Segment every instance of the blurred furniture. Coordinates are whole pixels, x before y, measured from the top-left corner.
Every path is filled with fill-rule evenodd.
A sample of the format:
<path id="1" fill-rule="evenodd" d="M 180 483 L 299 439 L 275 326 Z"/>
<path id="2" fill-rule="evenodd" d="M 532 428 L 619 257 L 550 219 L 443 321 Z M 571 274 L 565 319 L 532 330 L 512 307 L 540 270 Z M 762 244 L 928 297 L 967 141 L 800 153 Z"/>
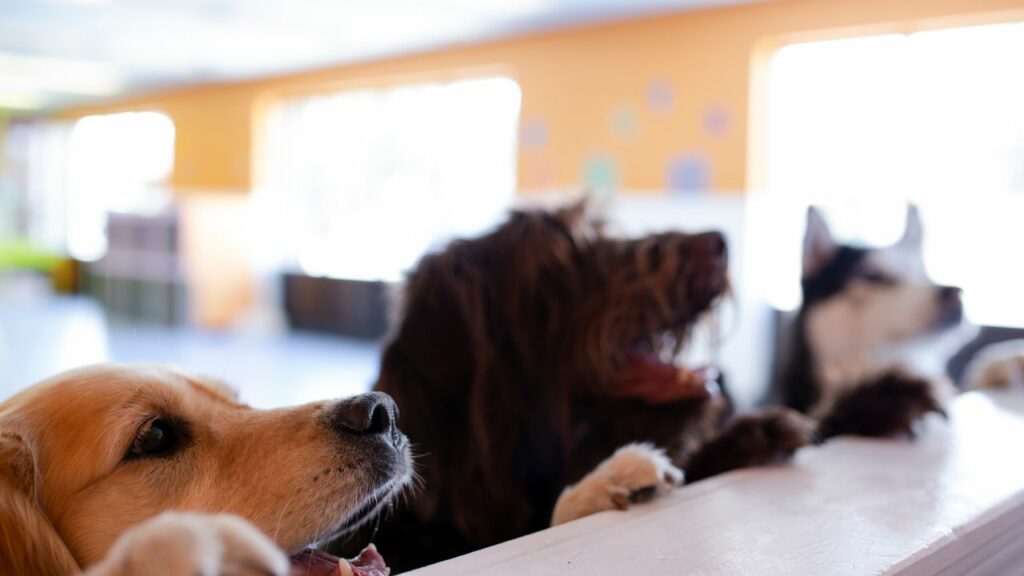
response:
<path id="1" fill-rule="evenodd" d="M 11 239 L 0 241 L 0 275 L 4 275 L 28 273 L 45 274 L 49 277 L 51 287 L 58 292 L 67 293 L 75 293 L 79 287 L 79 262 L 24 240 Z"/>
<path id="2" fill-rule="evenodd" d="M 948 422 L 932 418 L 916 441 L 839 438 L 821 447 L 802 450 L 794 464 L 732 472 L 680 489 L 669 496 L 624 512 L 607 512 L 544 531 L 413 572 L 417 576 L 558 574 L 563 575 L 623 574 L 780 575 L 1000 575 L 1024 573 L 1024 472 L 1016 447 L 1024 437 L 1024 391 L 993 393 L 970 392 L 955 399 Z"/>
<path id="3" fill-rule="evenodd" d="M 85 290 L 98 299 L 111 315 L 118 318 L 169 325 L 184 323 L 187 317 L 187 292 L 179 251 L 179 219 L 176 211 L 157 215 L 108 214 L 107 225 L 108 248 L 106 254 L 99 260 L 85 267 Z"/>
<path id="4" fill-rule="evenodd" d="M 0 241 L 0 271 L 30 269 L 45 272 L 49 272 L 59 265 L 63 258 L 58 254 L 24 240 L 11 239 Z"/>
<path id="5" fill-rule="evenodd" d="M 384 282 L 315 277 L 297 273 L 287 273 L 283 275 L 284 291 L 284 305 L 289 324 L 292 328 L 313 330 L 362 338 L 381 338 L 387 330 L 387 297 L 390 285 Z"/>

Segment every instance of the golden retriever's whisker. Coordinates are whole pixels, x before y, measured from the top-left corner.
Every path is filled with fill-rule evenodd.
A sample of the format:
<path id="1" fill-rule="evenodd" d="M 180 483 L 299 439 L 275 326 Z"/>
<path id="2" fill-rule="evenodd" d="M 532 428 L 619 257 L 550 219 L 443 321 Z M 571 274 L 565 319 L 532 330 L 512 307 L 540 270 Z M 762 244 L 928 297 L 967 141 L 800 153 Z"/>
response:
<path id="1" fill-rule="evenodd" d="M 391 481 L 363 496 L 361 500 L 364 504 L 355 510 L 343 521 L 339 524 L 334 537 L 347 537 L 353 534 L 372 520 L 378 517 L 383 509 L 411 482 L 412 474 L 411 469 L 399 479 Z"/>
<path id="2" fill-rule="evenodd" d="M 273 537 L 272 535 L 272 540 L 277 541 L 279 535 L 282 522 L 286 511 L 290 509 L 291 504 L 294 500 L 296 496 L 296 493 L 293 493 L 286 503 L 286 505 L 281 507 L 275 527 Z"/>

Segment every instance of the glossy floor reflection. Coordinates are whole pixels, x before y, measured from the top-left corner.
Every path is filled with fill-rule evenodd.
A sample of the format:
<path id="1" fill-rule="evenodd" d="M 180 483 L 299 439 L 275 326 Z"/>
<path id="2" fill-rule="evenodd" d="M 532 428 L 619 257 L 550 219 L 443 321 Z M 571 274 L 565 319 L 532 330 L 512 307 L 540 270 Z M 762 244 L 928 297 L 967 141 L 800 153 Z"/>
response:
<path id="1" fill-rule="evenodd" d="M 0 294 L 0 401 L 39 380 L 73 367 L 107 361 L 169 363 L 191 371 L 223 379 L 239 390 L 242 401 L 263 408 L 295 404 L 325 398 L 351 395 L 368 390 L 377 369 L 378 347 L 376 343 L 305 333 L 269 336 L 206 332 L 193 329 L 132 325 L 111 321 L 94 301 L 87 298 L 8 293 Z"/>

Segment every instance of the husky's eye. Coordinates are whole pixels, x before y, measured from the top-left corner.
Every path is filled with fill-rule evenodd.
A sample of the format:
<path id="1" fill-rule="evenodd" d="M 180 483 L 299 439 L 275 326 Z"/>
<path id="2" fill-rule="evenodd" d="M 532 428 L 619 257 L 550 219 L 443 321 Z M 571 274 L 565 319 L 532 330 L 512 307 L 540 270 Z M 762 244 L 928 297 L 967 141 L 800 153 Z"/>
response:
<path id="1" fill-rule="evenodd" d="M 169 456 L 181 445 L 181 435 L 176 425 L 167 419 L 157 418 L 150 421 L 140 429 L 126 458 L 145 458 Z"/>
<path id="2" fill-rule="evenodd" d="M 871 284 L 882 285 L 891 285 L 896 283 L 895 279 L 888 275 L 882 272 L 874 270 L 867 270 L 858 274 L 859 278 Z"/>

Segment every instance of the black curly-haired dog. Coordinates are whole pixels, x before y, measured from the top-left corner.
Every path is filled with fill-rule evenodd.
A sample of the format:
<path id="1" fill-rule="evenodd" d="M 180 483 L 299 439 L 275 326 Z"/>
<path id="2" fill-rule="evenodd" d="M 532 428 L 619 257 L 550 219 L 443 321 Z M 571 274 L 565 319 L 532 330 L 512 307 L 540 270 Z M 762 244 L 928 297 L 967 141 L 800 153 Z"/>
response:
<path id="1" fill-rule="evenodd" d="M 494 231 L 478 238 L 454 241 L 443 251 L 424 257 L 409 277 L 399 306 L 400 319 L 385 348 L 376 389 L 391 394 L 401 410 L 402 427 L 420 454 L 421 489 L 381 524 L 374 541 L 398 572 L 442 560 L 533 532 L 556 523 L 605 509 L 619 508 L 678 479 L 679 472 L 656 449 L 631 443 L 646 442 L 664 449 L 689 482 L 735 468 L 782 460 L 813 439 L 813 426 L 796 412 L 780 409 L 746 415 L 729 422 L 731 409 L 725 396 L 709 391 L 701 370 L 688 370 L 673 364 L 695 322 L 721 299 L 727 288 L 726 244 L 720 233 L 689 234 L 670 232 L 629 239 L 609 238 L 582 203 L 554 211 L 516 211 Z"/>

